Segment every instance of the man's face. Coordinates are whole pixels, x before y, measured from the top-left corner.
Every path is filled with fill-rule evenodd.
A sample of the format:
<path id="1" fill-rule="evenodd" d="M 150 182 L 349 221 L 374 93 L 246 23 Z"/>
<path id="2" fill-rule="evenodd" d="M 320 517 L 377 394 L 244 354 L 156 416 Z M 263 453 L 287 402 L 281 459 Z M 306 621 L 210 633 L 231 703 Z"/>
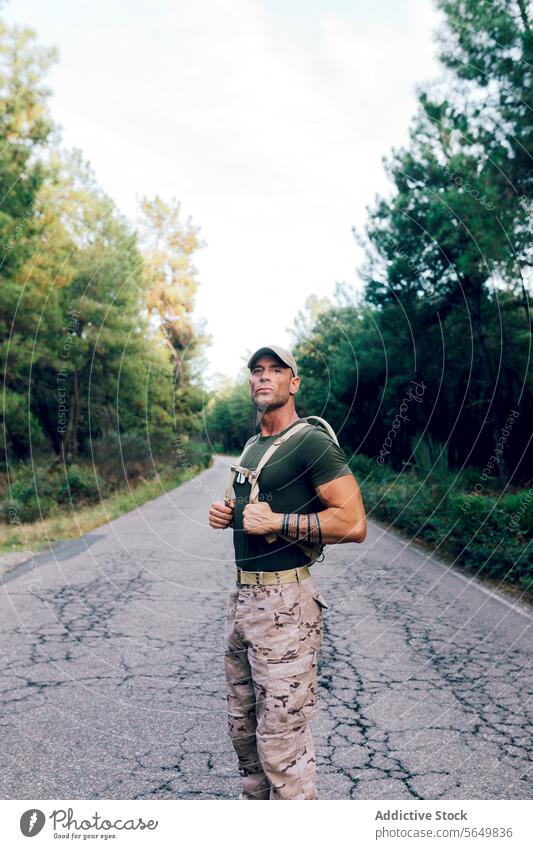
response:
<path id="1" fill-rule="evenodd" d="M 251 370 L 249 381 L 250 397 L 255 406 L 263 412 L 284 406 L 288 401 L 298 390 L 300 378 L 293 376 L 292 369 L 271 355 L 263 355 L 255 361 Z"/>

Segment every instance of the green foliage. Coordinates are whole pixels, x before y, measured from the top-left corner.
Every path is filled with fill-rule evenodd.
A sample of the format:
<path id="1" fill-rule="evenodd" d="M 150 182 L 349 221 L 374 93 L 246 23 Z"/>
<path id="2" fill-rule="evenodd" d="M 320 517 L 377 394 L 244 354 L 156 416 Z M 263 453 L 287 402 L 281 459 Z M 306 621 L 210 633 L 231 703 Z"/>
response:
<path id="1" fill-rule="evenodd" d="M 24 501 L 19 501 L 15 499 L 3 499 L 0 503 L 0 520 L 5 523 L 14 525 L 20 522 L 24 523 L 37 521 L 40 518 L 44 518 L 50 514 L 54 503 L 49 499 L 41 499 L 39 502 L 35 494 Z"/>
<path id="2" fill-rule="evenodd" d="M 76 507 L 97 502 L 108 493 L 107 484 L 92 467 L 81 467 L 76 465 L 62 466 L 59 462 L 30 467 L 20 462 L 17 467 L 11 467 L 2 484 L 3 498 L 0 504 L 0 512 L 1 520 L 12 524 L 20 522 L 32 522 L 44 518 L 57 511 L 57 505 L 69 503 Z"/>
<path id="3" fill-rule="evenodd" d="M 25 396 L 5 387 L 3 395 L 3 402 L 0 409 L 0 455 L 2 459 L 0 466 L 4 471 L 6 466 L 5 461 L 6 453 L 11 456 L 23 456 L 30 444 L 33 452 L 43 452 L 47 446 L 47 442 L 37 417 L 28 407 L 28 402 Z"/>
<path id="4" fill-rule="evenodd" d="M 102 471 L 106 479 L 112 482 L 114 486 L 126 485 L 129 480 L 139 476 L 148 477 L 153 472 L 155 459 L 146 431 L 129 430 L 123 433 L 116 431 L 110 431 L 101 437 L 92 440 L 87 446 L 87 451 L 91 451 L 95 463 Z"/>
<path id="5" fill-rule="evenodd" d="M 37 155 L 45 148 L 52 129 L 52 124 L 47 108 L 48 89 L 43 85 L 43 78 L 57 56 L 56 51 L 35 46 L 35 33 L 27 27 L 8 27 L 0 19 L 0 141 L 2 153 L 0 160 L 0 187 L 2 200 L 0 214 L 0 251 L 2 274 L 11 277 L 20 269 L 29 255 L 35 223 L 35 207 L 39 190 L 45 175 L 45 170 Z"/>
<path id="6" fill-rule="evenodd" d="M 310 297 L 295 323 L 293 348 L 303 377 L 297 401 L 300 414 L 320 414 L 332 423 L 349 453 L 377 456 L 389 441 L 386 463 L 398 473 L 415 462 L 429 472 L 432 485 L 448 488 L 466 466 L 482 469 L 496 449 L 511 410 L 520 410 L 495 472 L 493 486 L 528 484 L 533 458 L 529 423 L 533 418 L 533 361 L 531 357 L 531 310 L 524 280 L 531 263 L 531 230 L 525 213 L 533 198 L 530 162 L 533 156 L 532 125 L 524 103 L 531 102 L 533 79 L 528 69 L 532 45 L 527 7 L 511 0 L 499 4 L 495 22 L 490 8 L 473 0 L 440 2 L 447 16 L 442 35 L 443 61 L 452 71 L 444 84 L 423 90 L 407 148 L 393 152 L 386 166 L 393 185 L 392 197 L 378 200 L 370 211 L 365 237 L 355 236 L 367 251 L 361 274 L 365 287 L 363 299 L 338 289 L 333 306 Z M 408 397 L 414 381 L 424 386 L 423 395 L 415 401 Z M 429 446 L 446 446 L 438 464 Z M 428 436 L 413 457 L 417 433 Z"/>
<path id="7" fill-rule="evenodd" d="M 107 485 L 103 479 L 93 470 L 73 464 L 63 470 L 64 474 L 60 482 L 58 489 L 58 501 L 61 503 L 69 503 L 77 505 L 83 502 L 88 504 L 97 502 L 107 494 Z"/>
<path id="8" fill-rule="evenodd" d="M 203 398 L 201 380 L 203 349 L 210 339 L 191 317 L 197 285 L 193 256 L 202 245 L 190 220 L 181 221 L 179 202 L 142 199 L 142 223 L 136 231 L 99 187 L 89 165 L 78 150 L 63 151 L 55 147 L 43 79 L 56 53 L 37 47 L 31 30 L 8 27 L 0 20 L 0 190 L 0 254 L 2 282 L 0 293 L 0 365 L 6 378 L 0 422 L 2 426 L 2 468 L 9 470 L 21 459 L 57 456 L 73 468 L 90 456 L 92 444 L 104 456 L 106 443 L 111 453 L 98 459 L 114 484 L 121 478 L 151 473 L 155 460 L 171 455 L 176 432 L 186 438 L 201 431 Z M 81 473 L 72 480 L 75 497 L 90 498 L 90 485 Z M 30 495 L 16 502 L 30 515 Z M 121 433 L 122 447 L 112 436 Z"/>
<path id="9" fill-rule="evenodd" d="M 205 418 L 205 430 L 206 436 L 211 443 L 216 443 L 221 446 L 222 452 L 237 454 L 241 452 L 244 444 L 257 430 L 255 423 L 255 411 L 250 398 L 248 387 L 248 378 L 246 377 L 235 384 L 213 393 L 210 398 L 206 407 Z"/>
<path id="10" fill-rule="evenodd" d="M 208 443 L 200 439 L 192 439 L 186 444 L 184 456 L 178 465 L 192 473 L 196 468 L 208 468 L 212 461 L 212 448 Z"/>
<path id="11" fill-rule="evenodd" d="M 410 470 L 392 477 L 390 469 L 384 471 L 373 459 L 358 454 L 349 464 L 360 485 L 367 514 L 388 522 L 391 527 L 400 529 L 417 539 L 422 539 L 430 544 L 436 553 L 451 557 L 471 568 L 475 573 L 530 589 L 533 581 L 533 559 L 530 554 L 533 543 L 533 489 L 502 496 L 474 496 L 449 488 L 444 491 L 438 486 L 432 485 L 424 474 L 419 475 Z"/>
<path id="12" fill-rule="evenodd" d="M 520 406 L 521 415 L 498 471 L 501 486 L 511 474 L 517 483 L 527 481 L 532 458 L 527 422 L 533 418 L 533 370 L 531 364 L 531 313 L 525 280 L 532 256 L 531 226 L 528 215 L 533 197 L 530 161 L 533 155 L 533 127 L 526 106 L 533 96 L 533 79 L 530 72 L 533 45 L 527 4 L 505 0 L 497 7 L 474 0 L 439 0 L 446 17 L 441 34 L 441 60 L 449 70 L 445 84 L 422 91 L 407 148 L 393 152 L 386 166 L 394 188 L 392 199 L 379 199 L 370 212 L 366 235 L 367 260 L 362 272 L 367 302 L 375 307 L 382 350 L 374 350 L 387 395 L 378 415 L 378 425 L 393 415 L 399 400 L 389 384 L 403 385 L 418 375 L 429 388 L 424 397 L 423 414 L 402 431 L 416 433 L 432 411 L 430 437 L 447 446 L 450 464 L 456 468 L 464 463 L 483 465 L 492 453 L 510 411 Z M 392 462 L 399 470 L 408 448 L 402 432 L 392 449 Z M 369 454 L 374 447 L 372 438 L 363 449 Z"/>
<path id="13" fill-rule="evenodd" d="M 416 469 L 418 476 L 430 481 L 441 487 L 446 487 L 452 484 L 453 476 L 449 468 L 447 454 L 447 446 L 432 438 L 430 434 L 426 434 L 413 440 L 413 454 L 416 464 Z"/>
<path id="14" fill-rule="evenodd" d="M 441 34 L 442 62 L 450 71 L 444 84 L 422 91 L 407 148 L 393 152 L 386 165 L 393 187 L 392 198 L 378 198 L 370 212 L 365 237 L 355 235 L 367 252 L 361 275 L 365 285 L 364 299 L 338 297 L 331 308 L 311 311 L 316 302 L 309 302 L 309 318 L 295 326 L 296 356 L 303 378 L 298 398 L 305 414 L 320 414 L 333 423 L 359 482 L 368 511 L 488 576 L 528 587 L 531 581 L 531 499 L 527 501 L 528 488 L 516 494 L 499 494 L 510 481 L 532 485 L 530 423 L 533 419 L 533 372 L 531 366 L 531 312 L 525 280 L 531 265 L 531 228 L 527 213 L 532 199 L 533 127 L 527 105 L 533 99 L 532 40 L 528 6 L 518 0 L 504 0 L 496 6 L 472 0 L 438 0 L 446 20 Z M 499 445 L 498 461 L 484 482 L 483 496 L 471 495 Z M 499 442 L 512 410 L 519 412 L 504 443 Z M 408 389 L 415 381 L 425 388 L 418 399 Z"/>

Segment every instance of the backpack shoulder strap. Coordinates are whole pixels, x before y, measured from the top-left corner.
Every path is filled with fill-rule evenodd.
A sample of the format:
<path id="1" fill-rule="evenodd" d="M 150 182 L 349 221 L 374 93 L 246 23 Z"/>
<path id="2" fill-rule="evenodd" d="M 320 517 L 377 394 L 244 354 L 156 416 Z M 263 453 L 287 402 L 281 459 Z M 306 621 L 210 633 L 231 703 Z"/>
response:
<path id="1" fill-rule="evenodd" d="M 300 430 L 308 425 L 306 421 L 301 421 L 273 442 L 265 452 L 255 470 L 249 470 L 242 465 L 243 460 L 249 446 L 258 439 L 261 434 L 257 434 L 250 438 L 246 444 L 240 458 L 237 463 L 230 466 L 230 475 L 224 497 L 225 504 L 229 505 L 230 501 L 233 496 L 233 486 L 236 473 L 241 472 L 245 475 L 251 486 L 249 503 L 255 503 L 259 495 L 259 488 L 258 479 L 261 472 L 264 467 L 279 446 Z M 273 534 L 270 542 L 276 537 Z"/>
<path id="2" fill-rule="evenodd" d="M 281 444 L 285 442 L 303 428 L 307 426 L 307 422 L 299 422 L 288 431 L 273 442 L 265 452 L 256 468 L 251 476 L 251 489 L 249 501 L 250 505 L 258 500 L 259 491 L 258 478 L 263 468 Z"/>
<path id="3" fill-rule="evenodd" d="M 269 447 L 261 459 L 254 473 L 252 473 L 252 478 L 251 482 L 252 486 L 249 503 L 253 503 L 257 500 L 259 492 L 258 478 L 263 468 L 280 445 L 304 427 L 316 427 L 309 422 L 309 419 L 314 419 L 323 424 L 325 429 L 338 446 L 339 445 L 337 437 L 333 429 L 325 419 L 317 416 L 308 416 L 302 421 L 298 423 L 281 437 L 273 442 Z M 269 542 L 273 541 L 276 535 L 272 533 L 266 537 Z"/>
<path id="4" fill-rule="evenodd" d="M 270 543 L 274 542 L 278 537 L 299 546 L 310 559 L 308 566 L 316 562 L 321 562 L 324 558 L 324 544 L 316 544 L 300 541 L 279 533 L 272 532 L 266 535 L 265 539 Z M 333 429 L 326 420 L 318 416 L 306 416 L 304 421 L 300 423 L 298 429 L 306 425 L 316 427 L 309 420 L 314 420 L 320 423 L 336 444 L 339 446 L 338 439 Z M 297 429 L 294 428 L 287 436 L 291 435 Z M 265 462 L 269 459 L 265 454 L 264 460 Z"/>
<path id="5" fill-rule="evenodd" d="M 241 465 L 249 446 L 259 438 L 260 434 L 253 435 L 247 442 L 237 464 L 233 464 L 230 468 L 230 476 L 224 498 L 225 503 L 229 505 L 230 501 L 233 496 L 233 485 L 237 471 L 243 471 L 251 485 L 249 503 L 255 503 L 259 495 L 259 487 L 258 480 L 262 470 L 279 446 L 305 427 L 316 427 L 308 420 L 313 419 L 320 423 L 338 446 L 339 444 L 337 437 L 333 429 L 325 419 L 317 416 L 308 416 L 293 427 L 273 442 L 261 458 L 255 470 L 249 470 Z M 323 557 L 324 545 L 311 544 L 298 541 L 280 534 L 272 532 L 266 535 L 265 539 L 271 544 L 279 537 L 300 546 L 311 559 L 308 566 Z"/>
<path id="6" fill-rule="evenodd" d="M 334 430 L 328 422 L 324 419 L 318 416 L 311 415 L 305 418 L 309 421 L 309 419 L 313 419 L 321 423 L 321 424 L 331 437 L 339 447 L 339 442 Z"/>
<path id="7" fill-rule="evenodd" d="M 224 496 L 224 502 L 228 507 L 233 496 L 233 486 L 236 473 L 241 464 L 249 446 L 259 438 L 260 434 L 255 434 L 247 441 L 237 463 L 230 466 L 230 470 L 229 477 Z"/>

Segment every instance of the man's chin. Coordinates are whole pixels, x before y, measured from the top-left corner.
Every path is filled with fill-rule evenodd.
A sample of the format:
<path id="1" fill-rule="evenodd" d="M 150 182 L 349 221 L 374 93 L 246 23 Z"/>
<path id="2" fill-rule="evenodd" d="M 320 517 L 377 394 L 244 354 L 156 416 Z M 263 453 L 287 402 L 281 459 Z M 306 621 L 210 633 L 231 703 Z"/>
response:
<path id="1" fill-rule="evenodd" d="M 262 401 L 260 395 L 258 399 L 256 396 L 255 405 L 257 410 L 261 413 L 265 413 L 283 406 L 283 402 L 275 401 L 270 402 L 266 401 Z"/>

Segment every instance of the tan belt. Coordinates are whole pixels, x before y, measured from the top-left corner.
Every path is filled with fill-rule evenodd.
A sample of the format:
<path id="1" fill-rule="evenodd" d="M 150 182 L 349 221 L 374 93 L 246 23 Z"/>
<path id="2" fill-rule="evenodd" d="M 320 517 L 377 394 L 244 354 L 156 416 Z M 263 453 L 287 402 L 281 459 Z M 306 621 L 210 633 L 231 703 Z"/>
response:
<path id="1" fill-rule="evenodd" d="M 304 566 L 285 570 L 269 572 L 260 571 L 256 572 L 250 571 L 244 571 L 237 567 L 237 574 L 236 578 L 237 584 L 244 585 L 276 585 L 284 583 L 289 583 L 304 579 L 311 575 L 307 566 Z"/>

